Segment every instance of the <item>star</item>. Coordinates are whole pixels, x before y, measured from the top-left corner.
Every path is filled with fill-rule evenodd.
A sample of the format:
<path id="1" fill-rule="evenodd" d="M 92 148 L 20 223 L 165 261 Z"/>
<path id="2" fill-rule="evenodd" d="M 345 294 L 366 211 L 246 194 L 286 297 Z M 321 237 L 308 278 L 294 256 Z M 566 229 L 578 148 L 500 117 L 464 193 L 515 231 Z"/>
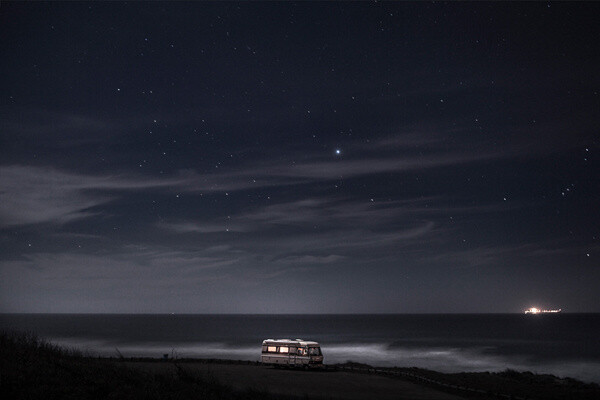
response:
<path id="1" fill-rule="evenodd" d="M 340 155 L 341 154 L 341 150 L 340 149 L 336 149 L 335 152 L 336 155 Z"/>

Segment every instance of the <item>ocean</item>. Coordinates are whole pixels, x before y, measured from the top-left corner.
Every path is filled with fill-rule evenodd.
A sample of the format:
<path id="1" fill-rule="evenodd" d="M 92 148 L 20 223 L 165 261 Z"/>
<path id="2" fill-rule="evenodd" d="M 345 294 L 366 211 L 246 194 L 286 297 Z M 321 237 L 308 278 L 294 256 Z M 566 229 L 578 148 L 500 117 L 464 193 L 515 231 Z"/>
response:
<path id="1" fill-rule="evenodd" d="M 87 314 L 0 314 L 0 329 L 32 332 L 54 343 L 75 348 L 94 356 L 157 357 L 185 357 L 260 360 L 261 340 L 269 338 L 297 338 L 320 341 L 327 365 L 352 361 L 378 366 L 421 367 L 443 372 L 519 370 L 553 374 L 562 377 L 572 377 L 588 382 L 600 382 L 600 314 L 574 314 L 562 313 L 550 315 L 498 314 L 334 315 L 215 315 Z"/>

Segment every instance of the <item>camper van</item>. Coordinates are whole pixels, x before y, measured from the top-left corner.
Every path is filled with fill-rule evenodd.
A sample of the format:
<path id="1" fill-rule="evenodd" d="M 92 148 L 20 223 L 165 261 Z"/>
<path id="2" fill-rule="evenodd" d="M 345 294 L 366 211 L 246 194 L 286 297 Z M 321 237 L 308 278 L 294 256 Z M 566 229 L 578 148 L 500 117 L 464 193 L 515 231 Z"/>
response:
<path id="1" fill-rule="evenodd" d="M 323 368 L 323 357 L 319 343 L 312 341 L 307 341 L 300 339 L 290 340 L 292 339 L 267 339 L 262 342 L 262 349 L 261 362 L 265 365 L 311 368 Z"/>

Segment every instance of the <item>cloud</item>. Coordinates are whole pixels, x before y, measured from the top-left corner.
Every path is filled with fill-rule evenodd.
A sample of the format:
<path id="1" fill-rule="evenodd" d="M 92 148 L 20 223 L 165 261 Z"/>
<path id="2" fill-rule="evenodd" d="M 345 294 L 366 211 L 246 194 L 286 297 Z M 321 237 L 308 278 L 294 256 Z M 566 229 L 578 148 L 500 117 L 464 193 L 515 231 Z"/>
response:
<path id="1" fill-rule="evenodd" d="M 415 210 L 418 212 L 422 210 L 414 207 L 419 203 L 423 209 L 427 209 L 422 205 L 432 198 L 407 199 L 393 202 L 373 202 L 369 200 L 358 201 L 346 198 L 309 198 L 301 200 L 270 205 L 234 217 L 235 220 L 248 225 L 267 224 L 274 225 L 305 226 L 317 225 L 321 227 L 328 227 L 335 229 L 360 226 L 365 227 L 382 227 L 402 216 L 406 217 L 413 215 Z"/>
<path id="2" fill-rule="evenodd" d="M 95 207 L 110 202 L 119 196 L 119 192 L 128 192 L 132 190 L 160 189 L 188 191 L 215 191 L 238 190 L 249 188 L 254 184 L 243 172 L 236 175 L 228 174 L 218 174 L 201 176 L 193 172 L 184 172 L 176 176 L 158 179 L 139 176 L 109 175 L 102 176 L 81 174 L 53 169 L 30 166 L 13 165 L 0 167 L 0 225 L 9 226 L 43 223 L 56 223 L 61 224 L 95 215 L 99 212 Z M 188 224 L 172 226 L 171 228 L 182 231 L 214 231 L 221 230 L 221 225 L 201 226 Z M 236 231 L 242 228 L 230 227 Z M 224 185 L 217 182 L 229 182 Z"/>
<path id="3" fill-rule="evenodd" d="M 170 230 L 177 233 L 212 233 L 235 232 L 243 232 L 247 230 L 245 226 L 234 225 L 227 222 L 220 223 L 209 222 L 211 223 L 187 222 L 174 222 L 172 223 L 162 223 L 158 224 L 159 228 Z"/>
<path id="4" fill-rule="evenodd" d="M 113 116 L 109 118 L 90 114 L 80 114 L 69 112 L 60 112 L 36 109 L 18 109 L 0 111 L 0 135 L 10 135 L 10 137 L 18 137 L 21 145 L 26 144 L 33 147 L 42 146 L 46 149 L 59 149 L 63 151 L 69 148 L 114 140 L 115 136 L 123 135 L 138 128 L 150 125 L 151 118 L 132 117 L 128 116 L 124 118 Z"/>
<path id="5" fill-rule="evenodd" d="M 398 173 L 418 170 L 422 170 L 495 160 L 516 155 L 516 151 L 505 151 L 501 149 L 487 149 L 483 147 L 471 151 L 453 150 L 440 146 L 435 151 L 431 148 L 419 155 L 389 154 L 383 156 L 341 159 L 325 159 L 318 155 L 303 154 L 302 158 L 308 161 L 291 163 L 256 163 L 252 166 L 235 168 L 237 169 L 201 175 L 192 170 L 182 172 L 182 175 L 190 179 L 188 190 L 219 192 L 254 189 L 279 186 L 305 185 L 342 179 L 348 179 L 384 173 Z M 365 146 L 365 154 L 381 146 L 389 148 L 392 141 L 397 141 L 395 147 L 419 143 L 440 143 L 441 138 L 427 138 L 421 139 L 414 135 L 408 138 L 401 136 L 393 137 Z"/>
<path id="6" fill-rule="evenodd" d="M 314 160 L 296 164 L 268 163 L 252 168 L 241 167 L 229 171 L 200 174 L 193 170 L 184 170 L 173 176 L 159 178 L 136 175 L 89 175 L 43 167 L 12 165 L 0 167 L 0 222 L 1 226 L 10 226 L 51 222 L 60 224 L 92 216 L 100 212 L 95 208 L 117 198 L 121 192 L 151 189 L 176 190 L 188 192 L 221 192 L 245 190 L 255 190 L 263 188 L 314 184 L 333 180 L 346 179 L 384 173 L 390 173 L 449 166 L 498 158 L 501 154 L 481 152 L 464 153 L 432 153 L 416 157 L 410 156 L 340 160 Z M 219 230 L 220 226 L 201 227 L 188 225 L 173 228 L 197 232 Z M 311 211 L 319 214 L 319 204 L 300 203 L 295 205 L 305 213 Z M 283 221 L 293 219 L 295 214 L 285 215 L 286 210 L 280 210 L 278 218 Z M 275 207 L 268 212 L 278 213 Z M 231 225 L 230 230 L 237 228 Z"/>
<path id="7" fill-rule="evenodd" d="M 438 144 L 443 142 L 443 138 L 426 133 L 406 133 L 391 136 L 371 142 L 367 147 L 377 150 L 383 150 L 390 149 L 395 150 L 405 148 L 413 149 L 416 147 L 420 147 L 428 145 Z"/>
<path id="8" fill-rule="evenodd" d="M 481 153 L 466 153 L 464 154 L 434 154 L 416 157 L 412 156 L 406 156 L 383 158 L 375 158 L 352 160 L 318 161 L 296 164 L 289 166 L 275 166 L 253 171 L 254 175 L 259 176 L 264 175 L 274 177 L 304 178 L 314 180 L 331 180 L 391 172 L 400 172 L 418 169 L 426 169 L 472 162 L 486 160 L 496 157 L 498 155 Z"/>
<path id="9" fill-rule="evenodd" d="M 222 233 L 229 227 L 229 232 L 260 232 L 264 234 L 271 232 L 277 233 L 282 229 L 287 229 L 286 236 L 303 235 L 309 229 L 311 236 L 324 232 L 332 234 L 338 231 L 351 232 L 358 230 L 368 230 L 373 233 L 392 233 L 412 231 L 412 227 L 424 227 L 430 229 L 434 224 L 422 216 L 430 210 L 423 205 L 431 202 L 434 197 L 389 202 L 372 202 L 368 200 L 357 201 L 346 198 L 331 199 L 321 198 L 309 198 L 295 201 L 285 202 L 259 207 L 253 210 L 231 215 L 226 218 L 189 221 L 161 222 L 157 227 L 179 233 Z M 415 231 L 420 232 L 420 228 Z"/>
<path id="10" fill-rule="evenodd" d="M 52 170 L 30 167 L 13 166 L 0 168 L 0 186 L 2 191 L 0 195 L 0 222 L 3 226 L 7 226 L 55 221 L 63 223 L 93 215 L 90 208 L 111 200 L 109 196 L 90 195 L 83 192 L 84 187 L 89 186 L 89 182 L 79 176 Z"/>
<path id="11" fill-rule="evenodd" d="M 310 264 L 328 264 L 337 262 L 346 259 L 346 257 L 333 254 L 321 256 L 315 255 L 307 255 L 287 256 L 276 261 L 280 262 L 278 263 L 312 265 Z"/>
<path id="12" fill-rule="evenodd" d="M 237 254 L 244 259 L 237 264 L 246 266 L 239 271 L 245 281 L 255 285 L 266 279 L 280 279 L 294 271 L 299 272 L 323 268 L 345 270 L 353 270 L 378 262 L 387 263 L 400 253 L 416 252 L 423 240 L 435 241 L 439 239 L 441 228 L 433 221 L 420 218 L 415 220 L 407 209 L 420 203 L 415 199 L 377 204 L 369 201 L 358 202 L 347 199 L 308 198 L 260 207 L 250 211 L 232 215 L 228 223 L 237 230 L 224 235 L 223 230 L 223 219 L 217 223 L 214 218 L 191 221 L 164 222 L 156 226 L 166 234 L 180 237 L 167 236 L 165 240 L 183 243 L 209 244 L 216 253 Z M 430 201 L 432 198 L 423 198 L 422 202 Z"/>
<path id="13" fill-rule="evenodd" d="M 500 263 L 505 264 L 518 258 L 521 259 L 530 257 L 537 258 L 553 257 L 559 255 L 577 253 L 573 248 L 566 248 L 548 249 L 541 243 L 524 243 L 526 244 L 495 246 L 483 246 L 462 250 L 443 251 L 435 255 L 430 255 L 423 257 L 423 261 L 437 263 L 442 262 L 449 265 L 455 265 L 461 268 L 467 268 L 496 266 Z M 582 255 L 583 249 L 578 252 Z"/>
<path id="14" fill-rule="evenodd" d="M 437 263 L 442 262 L 446 264 L 459 266 L 461 268 L 469 268 L 489 266 L 494 265 L 499 261 L 519 250 L 512 247 L 479 247 L 479 248 L 457 251 L 451 251 L 441 252 L 435 255 L 427 256 L 423 258 L 425 261 Z"/>
<path id="15" fill-rule="evenodd" d="M 269 224 L 293 225 L 296 224 L 310 224 L 318 222 L 323 222 L 331 216 L 328 212 L 331 209 L 332 203 L 324 199 L 304 199 L 297 201 L 287 202 L 266 206 L 239 216 L 239 219 L 250 225 L 254 225 L 262 223 Z"/>
<path id="16" fill-rule="evenodd" d="M 232 271 L 243 259 L 243 255 L 237 254 L 179 250 L 165 247 L 126 246 L 97 253 L 44 252 L 24 255 L 18 260 L 0 260 L 0 309 L 4 311 L 23 310 L 41 312 L 108 312 L 116 310 L 135 312 L 150 312 L 186 309 L 189 313 L 202 304 L 198 301 L 192 306 L 189 299 L 193 296 L 211 300 L 206 291 L 219 282 L 231 282 Z"/>
<path id="17" fill-rule="evenodd" d="M 87 134 L 93 134 L 97 132 L 109 132 L 114 130 L 116 125 L 108 120 L 85 115 L 63 112 L 60 113 L 41 110 L 29 110 L 25 111 L 13 110 L 13 113 L 5 113 L 2 124 L 3 131 L 27 137 L 34 137 L 38 139 L 51 137 L 55 139 L 54 134 L 59 133 L 68 135 L 70 139 L 74 138 L 73 134 L 84 137 Z"/>
<path id="18" fill-rule="evenodd" d="M 115 176 L 96 176 L 65 172 L 50 168 L 14 165 L 0 167 L 0 225 L 9 226 L 52 222 L 61 224 L 97 214 L 92 208 L 111 201 L 115 198 L 114 194 L 99 193 L 99 191 L 146 189 L 150 188 L 171 187 L 178 185 L 182 181 L 174 180 L 138 179 Z"/>
<path id="19" fill-rule="evenodd" d="M 85 252 L 68 253 L 64 252 L 50 253 L 43 252 L 23 255 L 20 260 L 5 260 L 0 263 L 0 267 L 5 273 L 20 274 L 27 270 L 37 271 L 48 279 L 69 281 L 82 279 L 115 280 L 136 280 L 142 277 L 146 280 L 157 280 L 162 282 L 184 278 L 200 278 L 210 271 L 226 269 L 238 263 L 243 257 L 239 254 L 226 252 L 214 253 L 207 253 L 202 250 L 180 250 L 166 247 L 148 246 L 143 245 L 133 246 L 129 245 L 116 248 L 112 248 L 110 252 L 84 253 Z"/>
<path id="20" fill-rule="evenodd" d="M 230 216 L 226 223 L 213 220 L 165 222 L 158 225 L 161 229 L 183 235 L 194 234 L 215 235 L 214 240 L 219 240 L 227 225 L 231 226 L 230 232 L 234 235 L 228 240 L 247 253 L 268 259 L 272 262 L 294 262 L 329 263 L 351 254 L 358 256 L 367 249 L 384 249 L 392 247 L 398 249 L 408 246 L 424 236 L 438 234 L 439 228 L 434 221 L 419 217 L 415 219 L 410 210 L 417 203 L 416 199 L 378 204 L 370 201 L 359 202 L 341 199 L 309 198 L 302 200 L 287 202 L 260 207 L 254 210 Z M 426 198 L 419 201 L 424 202 L 432 199 Z M 422 214 L 420 209 L 416 212 Z"/>
<path id="21" fill-rule="evenodd" d="M 372 259 L 384 257 L 391 252 L 399 251 L 415 245 L 421 239 L 427 235 L 436 235 L 436 225 L 432 222 L 426 222 L 418 225 L 410 226 L 389 232 L 374 231 L 368 228 L 340 229 L 315 232 L 303 231 L 286 231 L 287 235 L 282 235 L 277 232 L 264 234 L 265 239 L 255 239 L 251 236 L 240 238 L 236 241 L 238 247 L 242 248 L 246 251 L 270 257 L 275 261 L 289 256 L 308 255 L 317 255 L 321 257 L 325 254 L 334 254 L 346 257 L 351 257 L 354 261 L 367 258 Z"/>

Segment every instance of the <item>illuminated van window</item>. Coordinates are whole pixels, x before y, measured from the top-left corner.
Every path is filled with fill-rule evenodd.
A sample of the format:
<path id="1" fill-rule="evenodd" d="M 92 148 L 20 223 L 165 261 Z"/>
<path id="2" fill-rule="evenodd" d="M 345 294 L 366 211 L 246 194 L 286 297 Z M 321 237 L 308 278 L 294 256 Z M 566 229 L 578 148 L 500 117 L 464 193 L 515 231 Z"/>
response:
<path id="1" fill-rule="evenodd" d="M 277 352 L 277 348 L 274 346 L 268 346 L 267 351 L 270 352 Z"/>
<path id="2" fill-rule="evenodd" d="M 279 352 L 282 353 L 287 353 L 289 352 L 289 348 L 287 346 L 283 346 L 279 348 Z"/>

